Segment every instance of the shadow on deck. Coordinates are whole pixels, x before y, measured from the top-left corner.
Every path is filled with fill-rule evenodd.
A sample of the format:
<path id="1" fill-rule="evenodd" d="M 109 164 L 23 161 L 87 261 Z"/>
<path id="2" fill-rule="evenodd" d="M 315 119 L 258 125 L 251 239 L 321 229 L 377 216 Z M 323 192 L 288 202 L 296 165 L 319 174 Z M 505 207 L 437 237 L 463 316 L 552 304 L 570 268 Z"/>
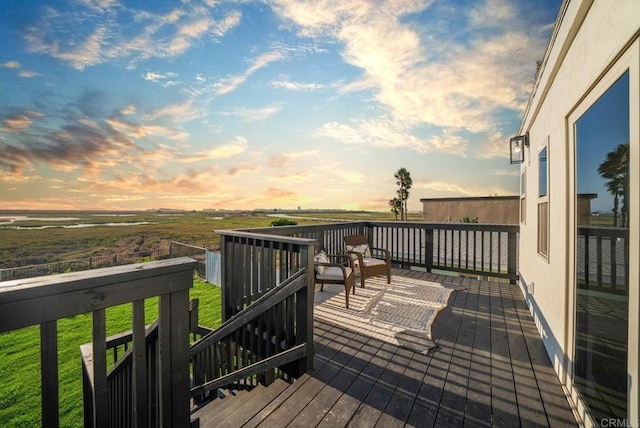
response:
<path id="1" fill-rule="evenodd" d="M 261 426 L 265 427 L 306 426 L 338 427 L 345 426 L 382 427 L 405 426 L 554 426 L 578 426 L 519 289 L 514 285 L 395 269 L 392 274 L 430 281 L 460 284 L 464 289 L 452 293 L 447 307 L 440 312 L 432 326 L 432 336 L 438 346 L 425 355 L 413 352 L 365 335 L 346 326 L 335 324 L 316 318 L 314 331 L 316 350 L 313 369 L 290 385 L 278 381 L 268 388 L 259 387 L 246 394 L 212 402 L 193 415 L 202 427 L 217 426 Z"/>

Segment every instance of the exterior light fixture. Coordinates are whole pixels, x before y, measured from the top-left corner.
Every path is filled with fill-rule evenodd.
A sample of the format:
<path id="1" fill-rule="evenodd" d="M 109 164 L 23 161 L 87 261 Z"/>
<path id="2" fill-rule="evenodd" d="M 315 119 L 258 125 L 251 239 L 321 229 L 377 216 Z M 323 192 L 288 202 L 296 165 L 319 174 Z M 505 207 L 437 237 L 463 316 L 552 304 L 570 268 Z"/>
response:
<path id="1" fill-rule="evenodd" d="M 524 148 L 529 146 L 529 136 L 528 131 L 526 134 L 518 136 L 512 137 L 510 140 L 510 164 L 520 164 L 524 162 Z"/>

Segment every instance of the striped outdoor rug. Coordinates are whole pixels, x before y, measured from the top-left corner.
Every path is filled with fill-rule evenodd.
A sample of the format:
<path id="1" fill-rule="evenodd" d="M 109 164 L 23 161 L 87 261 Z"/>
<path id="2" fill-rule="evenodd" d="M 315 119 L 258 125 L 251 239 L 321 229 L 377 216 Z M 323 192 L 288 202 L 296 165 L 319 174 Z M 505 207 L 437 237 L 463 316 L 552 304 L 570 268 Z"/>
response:
<path id="1" fill-rule="evenodd" d="M 314 313 L 320 319 L 355 329 L 361 333 L 411 350 L 415 352 L 427 353 L 435 344 L 431 339 L 431 325 L 439 311 L 446 307 L 450 294 L 455 288 L 437 283 L 392 275 L 390 284 L 386 284 L 386 278 L 382 276 L 367 278 L 365 288 L 359 288 L 359 280 L 356 281 L 356 294 L 350 294 L 350 309 L 345 309 L 344 285 L 325 285 L 323 293 L 319 291 L 319 285 L 316 286 Z"/>

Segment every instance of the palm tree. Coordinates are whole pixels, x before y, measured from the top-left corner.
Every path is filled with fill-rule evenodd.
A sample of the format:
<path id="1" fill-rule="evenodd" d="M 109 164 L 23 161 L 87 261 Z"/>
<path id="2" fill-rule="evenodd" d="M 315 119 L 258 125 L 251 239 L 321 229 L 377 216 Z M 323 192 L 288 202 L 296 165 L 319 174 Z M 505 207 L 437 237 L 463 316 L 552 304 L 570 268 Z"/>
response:
<path id="1" fill-rule="evenodd" d="M 618 227 L 618 212 L 620 207 L 621 217 L 620 227 L 628 227 L 628 212 L 627 197 L 629 189 L 629 143 L 618 145 L 616 148 L 607 154 L 605 160 L 598 166 L 598 172 L 602 178 L 607 179 L 606 186 L 609 192 L 613 194 L 614 200 L 613 212 L 614 218 L 614 227 Z"/>
<path id="2" fill-rule="evenodd" d="M 399 187 L 397 192 L 401 203 L 401 220 L 407 221 L 407 200 L 409 196 L 409 190 L 412 185 L 412 180 L 409 172 L 406 168 L 402 167 L 393 175 L 396 179 L 396 183 Z"/>
<path id="3" fill-rule="evenodd" d="M 400 198 L 399 197 L 395 197 L 389 200 L 389 205 L 391 208 L 391 212 L 394 214 L 396 222 L 398 219 L 398 215 L 401 211 L 402 207 Z"/>

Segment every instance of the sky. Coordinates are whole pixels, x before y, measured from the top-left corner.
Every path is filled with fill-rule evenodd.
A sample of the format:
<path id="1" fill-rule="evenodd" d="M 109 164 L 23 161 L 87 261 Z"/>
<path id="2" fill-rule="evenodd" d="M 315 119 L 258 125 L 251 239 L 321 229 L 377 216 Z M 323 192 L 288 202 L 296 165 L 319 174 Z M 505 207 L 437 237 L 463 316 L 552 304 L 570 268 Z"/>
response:
<path id="1" fill-rule="evenodd" d="M 0 10 L 0 209 L 123 210 L 163 208 L 186 209 L 335 209 L 387 211 L 397 189 L 394 173 L 404 166 L 413 180 L 408 203 L 409 211 L 421 211 L 420 198 L 503 195 L 518 194 L 519 168 L 509 164 L 508 139 L 516 133 L 536 76 L 536 61 L 542 59 L 562 0 L 193 0 L 171 1 L 76 0 L 2 0 Z"/>

